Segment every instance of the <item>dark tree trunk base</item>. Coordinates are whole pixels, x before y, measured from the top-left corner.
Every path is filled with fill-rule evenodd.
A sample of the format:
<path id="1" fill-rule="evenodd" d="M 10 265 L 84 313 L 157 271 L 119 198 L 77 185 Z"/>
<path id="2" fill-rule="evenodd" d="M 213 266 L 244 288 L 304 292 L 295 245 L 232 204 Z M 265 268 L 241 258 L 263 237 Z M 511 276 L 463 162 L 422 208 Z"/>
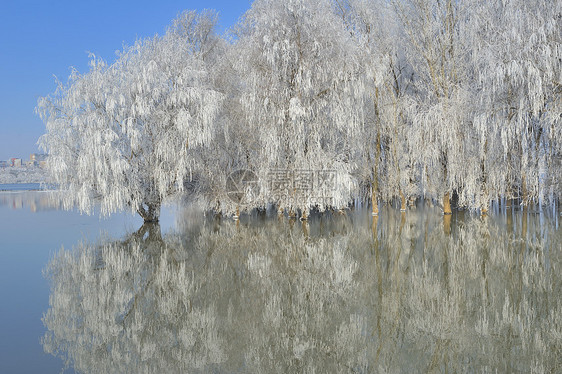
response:
<path id="1" fill-rule="evenodd" d="M 159 203 L 154 203 L 150 204 L 143 204 L 143 205 L 139 207 L 137 211 L 144 221 L 144 223 L 158 223 L 159 221 L 160 212 L 161 204 Z"/>

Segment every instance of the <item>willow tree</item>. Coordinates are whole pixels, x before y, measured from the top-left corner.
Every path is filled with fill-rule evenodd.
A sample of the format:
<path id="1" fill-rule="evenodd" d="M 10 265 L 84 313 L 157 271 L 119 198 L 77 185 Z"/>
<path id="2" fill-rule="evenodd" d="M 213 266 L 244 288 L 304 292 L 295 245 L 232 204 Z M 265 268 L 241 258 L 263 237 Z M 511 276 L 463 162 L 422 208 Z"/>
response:
<path id="1" fill-rule="evenodd" d="M 377 214 L 378 200 L 387 201 L 399 197 L 401 201 L 401 209 L 406 210 L 406 196 L 416 196 L 420 195 L 416 163 L 408 140 L 411 135 L 411 122 L 404 113 L 406 95 L 411 85 L 412 70 L 396 40 L 401 36 L 403 31 L 391 5 L 385 1 L 347 0 L 334 0 L 340 15 L 346 21 L 349 30 L 360 47 L 361 64 L 363 68 L 362 78 L 366 88 L 365 113 L 361 141 L 361 150 L 358 163 L 363 166 L 361 173 L 362 178 L 370 188 L 373 214 Z"/>
<path id="2" fill-rule="evenodd" d="M 213 132 L 213 120 L 222 96 L 211 89 L 203 60 L 206 51 L 214 42 L 213 32 L 216 18 L 210 13 L 185 12 L 176 19 L 165 35 L 138 41 L 118 54 L 116 61 L 111 64 L 92 56 L 89 72 L 83 74 L 73 71 L 66 85 L 60 84 L 54 94 L 39 100 L 37 109 L 48 130 L 39 142 L 41 146 L 49 155 L 49 167 L 55 182 L 59 184 L 69 204 L 76 204 L 81 211 L 91 213 L 96 202 L 101 204 L 101 214 L 107 215 L 118 210 L 127 209 L 140 214 L 145 221 L 158 221 L 161 203 L 168 197 L 182 190 L 191 170 L 198 167 L 193 153 L 199 148 L 209 145 Z"/>
<path id="3" fill-rule="evenodd" d="M 281 191 L 265 187 L 267 201 L 289 208 L 300 208 L 304 210 L 316 205 L 323 209 L 326 205 L 341 207 L 349 202 L 356 184 L 352 175 L 354 170 L 352 158 L 362 120 L 363 83 L 359 77 L 360 67 L 354 43 L 342 20 L 336 16 L 329 1 L 295 0 L 286 1 L 256 0 L 246 14 L 235 47 L 240 57 L 239 66 L 243 90 L 239 99 L 244 117 L 240 124 L 251 131 L 258 145 L 250 156 L 261 180 L 268 180 L 267 173 L 273 170 L 290 173 L 322 171 L 335 171 L 339 183 L 331 184 L 330 191 L 322 191 L 322 180 L 308 184 L 310 188 L 304 193 L 299 193 L 299 186 L 289 183 L 289 187 Z M 328 201 L 322 199 L 324 193 L 334 200 Z M 310 174 L 304 177 L 317 178 Z"/>
<path id="4" fill-rule="evenodd" d="M 481 108 L 478 118 L 481 123 L 478 127 L 481 134 L 490 140 L 496 156 L 490 164 L 489 176 L 493 176 L 492 185 L 498 194 L 509 198 L 521 197 L 524 205 L 533 200 L 542 200 L 559 194 L 560 186 L 561 133 L 559 124 L 562 114 L 562 74 L 562 4 L 558 2 L 549 3 L 544 1 L 491 1 L 482 3 L 479 8 L 478 22 L 475 26 L 474 55 L 478 62 L 479 100 Z"/>
<path id="5" fill-rule="evenodd" d="M 407 0 L 409 1 L 393 1 L 394 7 L 404 29 L 404 52 L 414 71 L 413 82 L 415 89 L 410 97 L 409 115 L 414 125 L 409 140 L 416 159 L 420 160 L 423 168 L 422 182 L 424 195 L 434 198 L 443 198 L 443 209 L 446 214 L 451 212 L 449 200 L 451 191 L 464 192 L 465 176 L 476 174 L 467 168 L 476 164 L 466 162 L 469 157 L 465 144 L 471 141 L 470 116 L 471 91 L 468 84 L 467 55 L 466 41 L 463 37 L 464 23 L 467 16 L 464 5 L 451 0 L 437 1 Z"/>

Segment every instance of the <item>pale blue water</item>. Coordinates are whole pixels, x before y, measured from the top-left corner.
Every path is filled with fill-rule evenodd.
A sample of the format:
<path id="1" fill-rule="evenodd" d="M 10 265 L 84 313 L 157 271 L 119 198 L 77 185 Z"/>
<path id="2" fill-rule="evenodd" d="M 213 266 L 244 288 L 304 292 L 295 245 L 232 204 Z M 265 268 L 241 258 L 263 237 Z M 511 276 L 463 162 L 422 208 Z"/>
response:
<path id="1" fill-rule="evenodd" d="M 107 220 L 60 210 L 45 191 L 0 192 L 0 373 L 57 373 L 61 371 L 87 373 L 319 373 L 434 372 L 439 373 L 562 372 L 562 234 L 555 217 L 507 210 L 483 219 L 463 212 L 444 217 L 431 207 L 401 213 L 387 206 L 375 219 L 365 210 L 350 211 L 345 215 L 313 215 L 308 223 L 275 217 L 242 216 L 240 222 L 211 219 L 192 209 L 163 211 L 161 229 L 143 226 L 139 217 L 120 213 Z"/>
<path id="2" fill-rule="evenodd" d="M 28 191 L 39 190 L 43 189 L 43 188 L 40 183 L 18 183 L 14 184 L 0 184 L 0 191 Z"/>
<path id="3" fill-rule="evenodd" d="M 56 252 L 63 248 L 71 248 L 81 241 L 95 241 L 105 235 L 118 238 L 129 232 L 136 230 L 142 223 L 141 219 L 129 214 L 116 214 L 109 219 L 101 220 L 98 215 L 90 216 L 58 209 L 59 205 L 48 198 L 49 192 L 21 191 L 17 192 L 0 192 L 0 373 L 59 373 L 63 367 L 61 360 L 44 352 L 40 340 L 46 331 L 41 319 L 49 305 L 49 285 L 42 273 L 46 265 Z M 164 222 L 168 222 L 172 219 L 165 215 Z"/>

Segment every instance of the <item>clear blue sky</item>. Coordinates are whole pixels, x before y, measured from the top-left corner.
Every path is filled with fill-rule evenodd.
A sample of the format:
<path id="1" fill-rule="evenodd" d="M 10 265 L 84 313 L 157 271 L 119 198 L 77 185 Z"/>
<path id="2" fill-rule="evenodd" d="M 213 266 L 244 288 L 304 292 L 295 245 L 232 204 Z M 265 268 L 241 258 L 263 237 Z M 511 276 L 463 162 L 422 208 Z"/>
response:
<path id="1" fill-rule="evenodd" d="M 132 44 L 136 39 L 164 33 L 167 26 L 180 11 L 187 9 L 216 9 L 220 15 L 220 26 L 222 31 L 233 25 L 251 5 L 251 0 L 188 0 L 182 1 L 168 0 L 150 1 L 138 0 L 88 1 L 78 0 L 72 1 L 42 0 L 38 1 L 10 0 L 1 2 L 0 9 L 0 160 L 6 160 L 11 157 L 29 158 L 30 153 L 39 152 L 36 144 L 38 137 L 44 133 L 44 125 L 34 111 L 38 98 L 49 94 L 56 89 L 54 75 L 65 83 L 72 66 L 83 72 L 87 70 L 88 52 L 92 52 L 110 62 L 114 60 L 115 52 L 125 44 Z"/>

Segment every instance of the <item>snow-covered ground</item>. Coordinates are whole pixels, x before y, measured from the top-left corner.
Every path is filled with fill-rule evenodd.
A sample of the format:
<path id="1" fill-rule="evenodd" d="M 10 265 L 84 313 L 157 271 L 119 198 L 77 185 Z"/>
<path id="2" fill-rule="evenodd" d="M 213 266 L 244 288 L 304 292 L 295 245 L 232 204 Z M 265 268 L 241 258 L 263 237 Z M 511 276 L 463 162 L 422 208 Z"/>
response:
<path id="1" fill-rule="evenodd" d="M 6 168 L 0 168 L 0 184 L 30 183 L 40 183 L 49 182 L 48 174 L 46 170 L 36 167 L 8 167 Z"/>

